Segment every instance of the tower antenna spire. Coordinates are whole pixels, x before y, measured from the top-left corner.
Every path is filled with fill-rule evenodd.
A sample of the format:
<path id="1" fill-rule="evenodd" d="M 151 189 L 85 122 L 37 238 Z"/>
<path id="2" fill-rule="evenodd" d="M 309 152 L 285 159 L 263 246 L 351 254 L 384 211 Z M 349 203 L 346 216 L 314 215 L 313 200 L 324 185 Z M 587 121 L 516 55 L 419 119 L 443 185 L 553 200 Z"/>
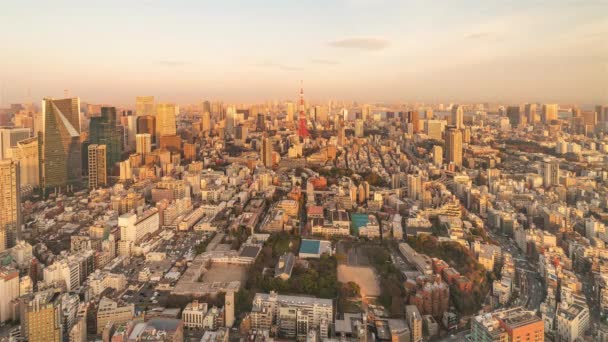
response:
<path id="1" fill-rule="evenodd" d="M 300 101 L 299 105 L 300 109 L 299 114 L 298 131 L 298 135 L 302 140 L 310 135 L 307 128 L 307 122 L 304 105 L 304 97 L 303 82 L 301 79 L 300 84 L 301 82 L 300 93 Z"/>

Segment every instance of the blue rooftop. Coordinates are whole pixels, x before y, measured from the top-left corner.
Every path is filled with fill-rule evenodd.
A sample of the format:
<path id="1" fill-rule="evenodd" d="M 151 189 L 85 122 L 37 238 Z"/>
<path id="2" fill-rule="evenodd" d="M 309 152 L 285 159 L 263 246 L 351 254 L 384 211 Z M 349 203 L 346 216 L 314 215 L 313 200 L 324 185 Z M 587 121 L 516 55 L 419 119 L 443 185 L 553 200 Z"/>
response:
<path id="1" fill-rule="evenodd" d="M 368 214 L 358 213 L 353 213 L 355 214 L 351 214 L 351 225 L 355 232 L 356 233 L 358 233 L 360 227 L 367 225 L 369 222 L 369 218 Z"/>
<path id="2" fill-rule="evenodd" d="M 319 254 L 320 250 L 320 241 L 318 240 L 312 240 L 302 239 L 301 244 L 299 252 L 301 255 L 302 253 L 309 254 Z"/>

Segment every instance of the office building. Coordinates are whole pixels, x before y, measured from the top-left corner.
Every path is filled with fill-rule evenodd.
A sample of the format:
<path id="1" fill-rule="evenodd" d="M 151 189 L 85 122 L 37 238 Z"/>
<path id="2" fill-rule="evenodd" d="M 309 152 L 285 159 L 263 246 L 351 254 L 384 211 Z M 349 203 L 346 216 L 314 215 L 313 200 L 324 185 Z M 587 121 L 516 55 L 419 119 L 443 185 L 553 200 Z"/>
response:
<path id="1" fill-rule="evenodd" d="M 61 303 L 59 299 L 59 294 L 51 291 L 37 292 L 31 299 L 26 302 L 22 311 L 21 320 L 21 334 L 32 342 L 63 342 L 61 314 Z"/>
<path id="2" fill-rule="evenodd" d="M 117 126 L 116 107 L 101 107 L 101 116 L 91 118 L 90 125 L 90 133 L 89 140 L 91 144 L 104 145 L 106 146 L 106 168 L 109 170 L 113 170 L 116 164 L 120 162 L 122 156 L 124 135 L 122 126 Z"/>
<path id="3" fill-rule="evenodd" d="M 210 134 L 211 128 L 211 122 L 210 113 L 209 111 L 205 111 L 202 116 L 201 123 L 201 129 L 203 133 L 207 136 Z"/>
<path id="4" fill-rule="evenodd" d="M 543 123 L 549 123 L 554 120 L 557 120 L 558 116 L 558 105 L 556 104 L 546 104 L 544 105 L 543 106 L 543 118 L 542 116 Z"/>
<path id="5" fill-rule="evenodd" d="M 208 305 L 209 304 L 195 300 L 192 302 L 187 304 L 187 305 L 182 312 L 181 318 L 184 323 L 185 328 L 192 329 L 202 329 L 203 327 L 204 319 L 208 311 Z"/>
<path id="6" fill-rule="evenodd" d="M 137 117 L 144 116 L 154 116 L 155 114 L 155 101 L 154 96 L 139 96 L 137 97 L 136 98 L 136 115 Z"/>
<path id="7" fill-rule="evenodd" d="M 11 148 L 16 147 L 18 142 L 30 138 L 30 128 L 0 127 L 0 160 L 11 158 Z"/>
<path id="8" fill-rule="evenodd" d="M 419 115 L 418 111 L 408 111 L 407 114 L 407 121 L 408 125 L 411 125 L 412 129 L 412 133 L 418 133 L 420 130 L 420 126 Z"/>
<path id="9" fill-rule="evenodd" d="M 293 122 L 295 114 L 295 104 L 292 102 L 287 102 L 286 105 L 286 122 Z"/>
<path id="10" fill-rule="evenodd" d="M 333 304 L 331 299 L 323 299 L 312 297 L 280 295 L 275 292 L 269 294 L 257 293 L 253 300 L 253 306 L 251 312 L 251 325 L 253 329 L 266 330 L 276 328 L 280 336 L 286 338 L 302 338 L 306 336 L 310 330 L 316 330 L 322 338 L 328 337 L 329 325 L 333 318 Z"/>
<path id="11" fill-rule="evenodd" d="M 463 107 L 459 105 L 453 105 L 451 111 L 451 120 L 450 124 L 458 129 L 464 129 L 464 114 Z"/>
<path id="12" fill-rule="evenodd" d="M 137 134 L 150 134 L 152 137 L 152 143 L 156 142 L 155 138 L 156 130 L 156 119 L 155 117 L 150 115 L 145 115 L 147 116 L 141 116 L 137 118 Z"/>
<path id="13" fill-rule="evenodd" d="M 107 185 L 106 149 L 106 145 L 98 145 L 94 144 L 88 146 L 88 161 L 89 189 L 96 189 Z"/>
<path id="14" fill-rule="evenodd" d="M 529 103 L 524 105 L 524 112 L 528 123 L 533 124 L 539 122 L 540 120 L 539 116 L 537 112 L 537 105 L 533 103 Z"/>
<path id="15" fill-rule="evenodd" d="M 442 136 L 445 125 L 445 121 L 441 120 L 426 120 L 425 123 L 425 132 L 428 137 L 435 140 L 442 140 Z"/>
<path id="16" fill-rule="evenodd" d="M 544 322 L 532 312 L 526 310 L 520 307 L 479 315 L 474 317 L 471 321 L 471 331 L 470 338 L 472 342 L 506 342 L 517 341 L 540 342 L 544 341 Z"/>
<path id="17" fill-rule="evenodd" d="M 160 141 L 160 136 L 175 136 L 177 133 L 176 128 L 176 124 L 177 108 L 175 104 L 165 103 L 161 103 L 156 106 L 156 141 Z"/>
<path id="18" fill-rule="evenodd" d="M 150 153 L 152 150 L 152 135 L 149 133 L 142 133 L 136 135 L 136 153 L 139 154 L 144 155 Z"/>
<path id="19" fill-rule="evenodd" d="M 363 137 L 364 135 L 364 121 L 360 119 L 359 119 L 355 121 L 355 129 L 354 129 L 356 138 L 357 137 Z"/>
<path id="20" fill-rule="evenodd" d="M 462 166 L 463 146 L 463 142 L 462 131 L 455 127 L 451 127 L 447 130 L 445 139 L 446 153 L 446 163 L 452 163 L 458 166 Z"/>
<path id="21" fill-rule="evenodd" d="M 8 160 L 1 160 L 0 163 L 0 251 L 13 247 L 18 239 L 21 226 L 21 216 L 20 167 L 18 161 Z"/>
<path id="22" fill-rule="evenodd" d="M 522 114 L 519 106 L 508 106 L 506 112 L 510 123 L 512 128 L 520 127 L 521 125 L 525 125 L 525 118 Z"/>
<path id="23" fill-rule="evenodd" d="M 46 191 L 58 190 L 80 183 L 82 176 L 82 150 L 80 136 L 81 130 L 80 111 L 80 100 L 76 98 L 58 99 L 44 98 L 42 104 L 43 132 L 39 134 L 40 158 L 40 179 L 41 187 Z"/>
<path id="24" fill-rule="evenodd" d="M 97 314 L 97 334 L 101 334 L 108 323 L 111 322 L 116 325 L 128 322 L 134 317 L 135 309 L 134 304 L 128 304 L 121 307 L 118 302 L 112 300 L 106 297 L 105 297 L 100 300 L 98 309 Z"/>
<path id="25" fill-rule="evenodd" d="M 38 137 L 33 137 L 19 141 L 15 147 L 11 149 L 12 159 L 19 162 L 20 170 L 20 182 L 22 188 L 31 188 L 29 189 L 37 188 L 40 184 L 39 179 L 40 175 L 39 166 L 39 152 Z"/>
<path id="26" fill-rule="evenodd" d="M 270 168 L 273 166 L 273 146 L 271 140 L 267 137 L 263 137 L 262 140 L 261 152 L 261 156 L 260 157 L 262 162 L 265 167 Z"/>
<path id="27" fill-rule="evenodd" d="M 557 328 L 556 337 L 556 342 L 573 342 L 578 341 L 578 338 L 584 336 L 586 331 L 590 325 L 590 315 L 588 307 L 585 303 L 576 302 L 569 304 L 563 301 L 558 306 L 556 316 L 556 324 Z"/>

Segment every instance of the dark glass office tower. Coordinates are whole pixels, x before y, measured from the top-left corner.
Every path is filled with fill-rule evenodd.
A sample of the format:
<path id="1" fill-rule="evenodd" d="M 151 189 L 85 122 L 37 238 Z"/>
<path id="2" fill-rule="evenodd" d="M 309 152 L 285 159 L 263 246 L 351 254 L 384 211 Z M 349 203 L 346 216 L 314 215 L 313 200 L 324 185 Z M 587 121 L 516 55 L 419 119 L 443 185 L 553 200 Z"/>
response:
<path id="1" fill-rule="evenodd" d="M 106 145 L 106 152 L 107 170 L 113 170 L 115 164 L 121 161 L 122 150 L 124 135 L 124 131 L 122 127 L 117 125 L 116 107 L 101 107 L 101 116 L 91 118 L 90 125 L 90 134 L 89 138 L 90 144 Z"/>

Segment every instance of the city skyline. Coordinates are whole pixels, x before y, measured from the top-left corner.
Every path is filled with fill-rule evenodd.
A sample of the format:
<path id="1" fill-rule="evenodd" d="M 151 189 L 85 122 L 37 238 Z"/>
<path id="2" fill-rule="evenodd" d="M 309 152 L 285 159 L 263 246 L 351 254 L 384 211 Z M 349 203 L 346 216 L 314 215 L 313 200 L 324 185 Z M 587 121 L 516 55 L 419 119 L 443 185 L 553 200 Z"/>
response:
<path id="1" fill-rule="evenodd" d="M 41 99 L 45 96 L 62 97 L 64 90 L 89 102 L 128 105 L 136 95 L 154 94 L 160 102 L 192 103 L 210 98 L 233 102 L 252 102 L 270 99 L 297 99 L 300 79 L 305 79 L 306 99 L 322 101 L 332 98 L 365 102 L 543 102 L 593 104 L 607 102 L 608 90 L 603 82 L 608 74 L 608 47 L 601 41 L 608 29 L 604 14 L 608 4 L 598 1 L 517 2 L 513 3 L 494 2 L 481 5 L 471 1 L 449 2 L 345 0 L 341 1 L 304 3 L 269 1 L 241 4 L 236 1 L 203 4 L 187 1 L 176 4 L 153 2 L 142 4 L 107 2 L 90 7 L 67 0 L 50 4 L 33 1 L 5 5 L 6 17 L 0 28 L 11 33 L 0 40 L 8 48 L 0 58 L 0 105 Z"/>

